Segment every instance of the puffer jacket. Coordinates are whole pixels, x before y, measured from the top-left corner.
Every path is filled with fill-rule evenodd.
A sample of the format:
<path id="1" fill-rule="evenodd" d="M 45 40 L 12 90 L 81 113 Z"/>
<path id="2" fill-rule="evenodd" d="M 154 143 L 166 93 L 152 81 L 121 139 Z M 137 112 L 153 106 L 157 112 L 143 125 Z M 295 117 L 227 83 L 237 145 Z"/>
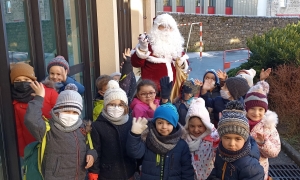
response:
<path id="1" fill-rule="evenodd" d="M 148 104 L 145 103 L 141 101 L 137 98 L 134 98 L 131 104 L 130 103 L 130 107 L 132 110 L 132 117 L 137 117 L 135 118 L 142 117 L 149 118 L 153 118 L 154 114 L 154 110 L 151 109 Z M 158 108 L 160 101 L 159 99 L 155 99 L 154 102 L 154 103 Z"/>
<path id="2" fill-rule="evenodd" d="M 191 157 L 188 145 L 182 138 L 177 143 L 175 147 L 164 155 L 159 155 L 155 153 L 148 148 L 145 143 L 140 136 L 134 136 L 130 131 L 127 140 L 127 152 L 130 157 L 138 159 L 142 158 L 142 165 L 141 180 L 156 180 L 161 179 L 161 172 L 163 172 L 162 179 L 165 180 L 194 180 L 194 170 L 191 161 Z M 158 155 L 159 159 L 163 159 L 163 165 L 157 163 Z"/>
<path id="3" fill-rule="evenodd" d="M 93 116 L 93 121 L 96 121 L 98 117 L 102 111 L 104 107 L 104 100 L 102 99 L 96 99 L 95 101 L 94 99 L 94 103 Z"/>
<path id="4" fill-rule="evenodd" d="M 121 125 L 114 125 L 102 115 L 103 111 L 99 116 L 96 121 L 92 123 L 92 130 L 91 135 L 94 147 L 98 154 L 98 158 L 95 162 L 93 166 L 89 169 L 89 173 L 98 174 L 98 179 L 101 180 L 114 179 L 123 180 L 127 180 L 133 176 L 136 169 L 136 160 L 128 156 L 126 150 L 126 141 L 127 137 L 132 125 L 132 120 L 131 116 L 126 123 Z"/>
<path id="5" fill-rule="evenodd" d="M 251 148 L 250 154 L 241 158 L 238 159 L 232 162 L 227 162 L 222 159 L 219 152 L 218 148 L 216 154 L 216 159 L 214 163 L 214 168 L 211 173 L 207 180 L 217 180 L 215 179 L 224 180 L 263 180 L 264 178 L 264 172 L 263 168 L 259 163 L 259 155 L 260 157 L 259 151 L 257 145 L 255 141 L 252 137 L 248 137 L 250 138 Z"/>
<path id="6" fill-rule="evenodd" d="M 260 151 L 260 157 L 259 161 L 262 166 L 263 166 L 265 174 L 265 178 L 263 179 L 267 180 L 268 178 L 268 173 L 269 165 L 268 158 L 272 158 L 277 157 L 281 149 L 281 144 L 280 139 L 276 126 L 278 123 L 278 117 L 276 113 L 272 111 L 268 110 L 265 114 L 263 118 L 259 123 L 254 126 L 250 133 L 251 137 L 256 137 L 258 133 L 264 136 L 265 142 L 262 146 L 258 145 L 258 147 Z"/>
<path id="7" fill-rule="evenodd" d="M 20 157 L 24 157 L 24 148 L 30 143 L 36 140 L 28 130 L 25 125 L 24 122 L 24 118 L 28 107 L 28 103 L 25 103 L 14 100 L 13 102 L 15 119 L 16 123 L 16 127 L 18 140 L 18 149 L 19 155 Z M 54 106 L 55 105 L 58 94 L 55 90 L 55 89 L 47 87 L 46 85 L 43 85 L 45 90 L 45 95 L 42 108 L 42 115 L 46 117 L 47 118 L 51 118 L 50 112 L 51 110 Z"/>
<path id="8" fill-rule="evenodd" d="M 47 132 L 46 137 L 46 147 L 44 155 L 44 159 L 42 163 L 42 173 L 45 180 L 83 180 L 86 175 L 85 165 L 86 167 L 86 155 L 92 155 L 94 159 L 97 159 L 97 154 L 95 150 L 90 150 L 86 142 L 86 137 L 83 132 L 84 128 L 83 124 L 77 129 L 73 131 L 69 132 L 64 132 L 60 130 L 54 125 L 54 120 L 49 120 L 50 127 L 50 131 Z M 25 117 L 25 124 L 31 134 L 35 137 L 37 141 L 41 142 L 44 135 L 46 131 L 46 124 L 42 118 L 42 114 L 41 110 L 43 102 L 43 98 L 39 96 L 35 96 L 33 100 L 28 103 L 28 108 Z"/>

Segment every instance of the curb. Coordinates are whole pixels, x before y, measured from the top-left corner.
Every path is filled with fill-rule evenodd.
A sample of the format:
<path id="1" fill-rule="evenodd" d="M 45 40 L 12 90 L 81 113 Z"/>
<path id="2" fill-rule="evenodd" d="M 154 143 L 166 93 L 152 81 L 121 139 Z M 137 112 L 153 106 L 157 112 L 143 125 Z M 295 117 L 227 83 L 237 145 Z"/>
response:
<path id="1" fill-rule="evenodd" d="M 288 142 L 281 138 L 280 137 L 281 142 L 281 146 L 283 150 L 300 168 L 300 152 L 293 148 Z"/>

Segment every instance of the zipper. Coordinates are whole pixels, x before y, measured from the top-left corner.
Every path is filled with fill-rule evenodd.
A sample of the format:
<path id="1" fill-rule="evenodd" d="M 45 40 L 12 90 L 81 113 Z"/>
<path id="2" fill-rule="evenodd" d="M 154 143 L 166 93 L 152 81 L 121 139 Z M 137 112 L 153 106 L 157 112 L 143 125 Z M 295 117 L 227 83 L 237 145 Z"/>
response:
<path id="1" fill-rule="evenodd" d="M 79 145 L 78 138 L 76 132 L 77 131 L 73 131 L 73 133 L 75 137 L 76 142 L 77 156 L 76 170 L 76 174 L 75 178 L 78 180 L 78 175 L 79 161 L 80 156 Z"/>

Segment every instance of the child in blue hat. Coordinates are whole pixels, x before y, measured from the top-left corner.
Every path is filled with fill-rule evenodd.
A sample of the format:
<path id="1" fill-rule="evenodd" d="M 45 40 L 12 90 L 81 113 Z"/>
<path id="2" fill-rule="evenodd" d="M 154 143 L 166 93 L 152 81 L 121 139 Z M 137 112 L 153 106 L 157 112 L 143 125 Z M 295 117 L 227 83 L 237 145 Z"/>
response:
<path id="1" fill-rule="evenodd" d="M 138 159 L 143 157 L 142 164 L 141 180 L 164 179 L 194 179 L 194 170 L 191 163 L 191 157 L 188 145 L 182 138 L 183 132 L 183 128 L 178 122 L 179 117 L 175 106 L 169 103 L 165 103 L 157 108 L 154 113 L 154 117 L 151 122 L 144 118 L 133 118 L 133 123 L 126 145 L 127 153 L 130 157 Z M 146 136 L 145 140 L 142 139 L 141 134 Z"/>

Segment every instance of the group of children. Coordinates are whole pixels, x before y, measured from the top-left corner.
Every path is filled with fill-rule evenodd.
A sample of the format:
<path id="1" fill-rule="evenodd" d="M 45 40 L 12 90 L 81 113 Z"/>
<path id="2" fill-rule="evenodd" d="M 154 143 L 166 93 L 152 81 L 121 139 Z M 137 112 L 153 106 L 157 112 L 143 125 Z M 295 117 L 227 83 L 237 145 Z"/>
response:
<path id="1" fill-rule="evenodd" d="M 97 94 L 94 101 L 93 122 L 90 127 L 84 123 L 80 116 L 83 107 L 81 95 L 84 91 L 84 87 L 68 75 L 69 65 L 62 56 L 58 56 L 48 63 L 47 69 L 48 75 L 42 83 L 37 82 L 33 69 L 30 65 L 22 63 L 12 64 L 11 71 L 12 94 L 17 128 L 19 153 L 22 161 L 25 146 L 36 140 L 41 142 L 46 132 L 46 125 L 45 121 L 49 120 L 50 130 L 46 135 L 47 141 L 44 159 L 42 165 L 42 174 L 45 179 L 86 179 L 92 180 L 103 179 L 134 179 L 134 175 L 138 170 L 141 179 L 185 179 L 196 180 L 241 179 L 266 180 L 271 179 L 268 175 L 268 158 L 276 157 L 280 151 L 280 140 L 276 127 L 278 120 L 276 113 L 268 110 L 268 99 L 269 85 L 265 80 L 271 70 L 262 71 L 260 81 L 253 85 L 253 79 L 256 73 L 253 69 L 239 71 L 236 77 L 227 78 L 226 73 L 221 71 L 208 70 L 203 77 L 203 81 L 195 80 L 189 80 L 183 83 L 181 87 L 180 96 L 171 103 L 170 98 L 172 84 L 167 76 L 160 80 L 161 92 L 157 91 L 156 83 L 148 79 L 142 79 L 137 85 L 132 69 L 130 58 L 130 54 L 125 52 L 122 67 L 122 72 L 110 75 L 102 75 L 96 80 Z M 90 131 L 94 150 L 87 145 L 87 135 Z"/>

